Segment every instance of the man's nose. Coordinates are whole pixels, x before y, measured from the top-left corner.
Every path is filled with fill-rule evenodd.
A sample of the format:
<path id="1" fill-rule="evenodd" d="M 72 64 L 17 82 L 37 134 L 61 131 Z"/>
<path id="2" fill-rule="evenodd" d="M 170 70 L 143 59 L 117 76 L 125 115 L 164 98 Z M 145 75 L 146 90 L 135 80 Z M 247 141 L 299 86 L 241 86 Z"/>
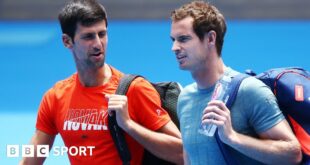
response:
<path id="1" fill-rule="evenodd" d="M 171 50 L 175 52 L 179 50 L 180 50 L 180 46 L 179 45 L 175 40 L 172 45 L 172 46 Z"/>
<path id="2" fill-rule="evenodd" d="M 97 34 L 95 38 L 94 37 L 94 42 L 93 47 L 97 49 L 100 49 L 102 46 L 102 38 L 100 38 Z"/>

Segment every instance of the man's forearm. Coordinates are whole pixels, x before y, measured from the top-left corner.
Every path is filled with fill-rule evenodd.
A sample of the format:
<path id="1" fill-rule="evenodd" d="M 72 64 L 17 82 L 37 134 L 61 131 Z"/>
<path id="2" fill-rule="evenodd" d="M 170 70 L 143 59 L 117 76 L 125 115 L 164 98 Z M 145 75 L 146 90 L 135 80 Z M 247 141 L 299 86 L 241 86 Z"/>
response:
<path id="1" fill-rule="evenodd" d="M 20 161 L 19 165 L 42 165 L 44 162 L 46 158 L 47 157 L 37 157 L 37 145 L 43 145 L 41 144 L 48 145 L 49 145 L 49 149 L 51 149 L 53 145 L 55 137 L 54 135 L 49 135 L 37 129 L 34 135 L 31 140 L 30 144 L 33 145 L 34 145 L 34 151 L 35 157 L 22 157 L 24 158 Z"/>
<path id="2" fill-rule="evenodd" d="M 183 151 L 182 142 L 181 138 L 169 135 L 159 132 L 155 132 L 148 129 L 142 126 L 131 120 L 128 124 L 126 128 L 124 128 L 125 131 L 148 150 L 155 155 L 161 158 L 174 163 L 179 164 L 183 164 Z"/>
<path id="3" fill-rule="evenodd" d="M 292 141 L 277 140 L 263 139 L 258 139 L 244 135 L 240 134 L 237 134 L 237 136 L 232 143 L 228 144 L 229 145 L 240 152 L 247 156 L 257 160 L 266 164 L 296 164 L 300 161 L 301 157 L 301 153 L 298 142 Z"/>

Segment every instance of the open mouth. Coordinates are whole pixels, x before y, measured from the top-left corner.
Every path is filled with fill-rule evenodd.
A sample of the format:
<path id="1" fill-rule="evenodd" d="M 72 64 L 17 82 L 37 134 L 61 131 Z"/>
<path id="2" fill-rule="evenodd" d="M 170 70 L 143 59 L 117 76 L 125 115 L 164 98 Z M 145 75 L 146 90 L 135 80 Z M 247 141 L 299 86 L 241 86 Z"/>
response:
<path id="1" fill-rule="evenodd" d="M 90 56 L 89 57 L 96 61 L 100 61 L 104 58 L 103 53 L 104 52 L 98 52 L 90 54 Z"/>
<path id="2" fill-rule="evenodd" d="M 178 61 L 179 60 L 181 60 L 187 57 L 185 56 L 177 56 Z"/>
<path id="3" fill-rule="evenodd" d="M 103 54 L 100 52 L 96 53 L 90 55 L 92 56 L 99 56 Z"/>

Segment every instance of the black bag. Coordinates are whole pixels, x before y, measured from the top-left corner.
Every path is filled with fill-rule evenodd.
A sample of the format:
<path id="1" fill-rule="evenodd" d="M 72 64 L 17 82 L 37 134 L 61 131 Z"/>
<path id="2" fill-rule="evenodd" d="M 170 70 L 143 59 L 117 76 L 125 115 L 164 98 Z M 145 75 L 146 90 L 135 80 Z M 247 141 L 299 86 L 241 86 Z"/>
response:
<path id="1" fill-rule="evenodd" d="M 159 94 L 161 99 L 161 106 L 167 111 L 169 115 L 172 120 L 177 126 L 179 129 L 179 122 L 176 111 L 177 101 L 178 97 L 180 93 L 181 89 L 179 84 L 175 82 L 160 82 L 158 83 L 151 83 L 156 90 Z M 108 117 L 108 126 L 113 139 L 124 165 L 129 165 L 131 159 L 130 152 L 127 145 L 123 134 L 123 130 L 117 125 L 116 116 L 117 115 L 113 115 Z M 138 77 L 143 77 L 138 75 L 132 75 L 128 74 L 122 78 L 116 91 L 116 94 L 121 95 L 126 95 L 126 94 L 131 83 L 134 79 Z M 145 150 L 142 164 L 149 165 L 169 165 L 174 164 L 167 161 L 161 159 L 153 155 L 149 151 Z"/>

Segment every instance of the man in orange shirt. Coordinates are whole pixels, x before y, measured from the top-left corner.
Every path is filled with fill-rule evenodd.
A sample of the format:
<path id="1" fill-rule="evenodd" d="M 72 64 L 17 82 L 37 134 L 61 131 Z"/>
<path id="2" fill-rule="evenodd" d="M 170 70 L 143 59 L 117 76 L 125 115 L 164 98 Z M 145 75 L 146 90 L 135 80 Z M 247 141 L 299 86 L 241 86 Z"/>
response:
<path id="1" fill-rule="evenodd" d="M 145 148 L 157 156 L 164 159 L 177 164 L 183 164 L 182 153 L 182 145 L 180 132 L 174 124 L 165 110 L 161 108 L 161 104 L 159 95 L 149 82 L 141 78 L 136 79 L 129 88 L 127 96 L 119 95 L 114 94 L 121 78 L 124 74 L 111 66 L 105 63 L 106 48 L 108 40 L 107 31 L 108 22 L 106 12 L 103 6 L 94 0 L 76 0 L 68 3 L 59 14 L 59 19 L 63 33 L 62 38 L 65 47 L 69 49 L 72 53 L 76 64 L 77 72 L 68 78 L 58 82 L 50 89 L 45 94 L 42 100 L 39 108 L 36 126 L 36 131 L 30 143 L 35 146 L 35 156 L 22 159 L 21 164 L 43 164 L 45 157 L 37 157 L 37 145 L 48 145 L 51 150 L 56 135 L 59 133 L 64 141 L 66 147 L 78 149 L 84 148 L 82 152 L 67 153 L 71 164 L 122 164 L 114 143 L 107 126 L 107 117 L 111 110 L 115 112 L 118 125 L 125 131 L 125 138 L 132 156 L 131 164 L 141 164 L 143 153 Z"/>

